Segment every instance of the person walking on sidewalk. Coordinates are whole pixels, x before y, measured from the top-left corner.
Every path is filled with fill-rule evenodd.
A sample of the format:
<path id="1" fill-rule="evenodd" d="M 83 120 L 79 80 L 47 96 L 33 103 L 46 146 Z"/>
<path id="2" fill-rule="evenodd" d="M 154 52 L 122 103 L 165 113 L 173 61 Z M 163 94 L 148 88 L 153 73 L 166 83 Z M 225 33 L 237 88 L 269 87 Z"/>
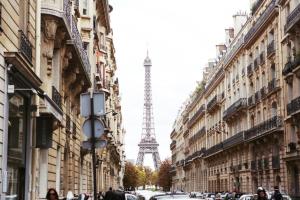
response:
<path id="1" fill-rule="evenodd" d="M 280 187 L 276 186 L 274 188 L 274 193 L 272 197 L 272 200 L 283 200 L 282 194 L 280 193 L 279 188 Z"/>
<path id="2" fill-rule="evenodd" d="M 59 200 L 57 191 L 53 188 L 50 188 L 47 193 L 46 198 L 48 200 Z"/>
<path id="3" fill-rule="evenodd" d="M 114 200 L 114 192 L 112 191 L 112 187 L 110 187 L 108 191 L 105 193 L 104 200 Z"/>

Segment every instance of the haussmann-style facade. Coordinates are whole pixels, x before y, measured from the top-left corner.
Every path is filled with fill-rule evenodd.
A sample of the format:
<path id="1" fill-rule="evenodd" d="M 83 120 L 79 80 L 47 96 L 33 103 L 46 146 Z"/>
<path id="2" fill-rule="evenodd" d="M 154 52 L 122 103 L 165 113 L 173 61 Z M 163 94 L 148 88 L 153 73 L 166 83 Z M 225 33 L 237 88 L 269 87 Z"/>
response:
<path id="1" fill-rule="evenodd" d="M 299 102 L 299 87 L 300 79 L 298 75 L 300 44 L 299 34 L 300 22 L 300 0 L 294 0 L 286 1 L 264 0 L 262 1 L 252 1 L 251 16 L 244 13 L 238 13 L 233 16 L 234 22 L 234 27 L 225 30 L 225 43 L 216 46 L 217 57 L 214 61 L 210 61 L 203 74 L 203 80 L 196 89 L 181 110 L 181 114 L 177 117 L 171 137 L 172 163 L 172 186 L 173 190 L 218 192 L 225 191 L 235 191 L 247 193 L 256 193 L 257 188 L 261 186 L 272 192 L 274 186 L 279 186 L 281 190 L 294 197 L 300 197 L 300 161 Z"/>
<path id="2" fill-rule="evenodd" d="M 102 139 L 107 140 L 107 147 L 97 150 L 97 191 L 106 191 L 110 187 L 116 188 L 122 184 L 125 158 L 123 140 L 125 132 L 122 128 L 121 100 L 119 94 L 119 83 L 115 73 L 117 71 L 112 31 L 110 24 L 110 13 L 113 9 L 106 0 L 53 0 L 16 0 L 12 1 L 2 0 L 0 4 L 1 15 L 0 32 L 0 128 L 0 196 L 2 200 L 12 196 L 23 200 L 36 199 L 45 199 L 48 188 L 55 188 L 61 198 L 66 197 L 67 191 L 72 191 L 74 195 L 85 193 L 92 194 L 93 188 L 92 160 L 90 152 L 82 147 L 82 142 L 87 139 L 82 132 L 83 119 L 80 114 L 80 95 L 85 92 L 94 91 L 105 92 L 106 114 L 100 118 L 105 123 L 105 133 Z"/>

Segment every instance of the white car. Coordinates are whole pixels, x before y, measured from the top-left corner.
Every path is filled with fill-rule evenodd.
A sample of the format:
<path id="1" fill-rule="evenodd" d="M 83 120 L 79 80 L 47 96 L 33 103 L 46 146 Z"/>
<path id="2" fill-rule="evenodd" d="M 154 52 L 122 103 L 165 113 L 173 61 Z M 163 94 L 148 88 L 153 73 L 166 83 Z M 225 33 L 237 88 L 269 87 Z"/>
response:
<path id="1" fill-rule="evenodd" d="M 246 194 L 242 195 L 239 199 L 240 200 L 253 200 L 254 199 L 254 195 L 252 194 Z"/>
<path id="2" fill-rule="evenodd" d="M 125 193 L 125 199 L 128 200 L 138 200 L 138 199 L 135 195 L 131 194 Z"/>

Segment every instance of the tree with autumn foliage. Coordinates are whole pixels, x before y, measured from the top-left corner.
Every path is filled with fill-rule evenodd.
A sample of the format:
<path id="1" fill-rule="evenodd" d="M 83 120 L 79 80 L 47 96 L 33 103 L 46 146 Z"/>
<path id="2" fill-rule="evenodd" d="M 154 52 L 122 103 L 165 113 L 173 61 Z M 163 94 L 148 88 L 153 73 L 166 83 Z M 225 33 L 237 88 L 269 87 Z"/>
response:
<path id="1" fill-rule="evenodd" d="M 138 186 L 139 174 L 137 169 L 136 166 L 129 162 L 128 161 L 125 165 L 125 171 L 123 180 L 123 184 L 125 189 L 132 189 L 137 187 Z"/>
<path id="2" fill-rule="evenodd" d="M 158 185 L 163 188 L 164 191 L 169 191 L 171 187 L 172 178 L 170 173 L 171 169 L 171 162 L 168 158 L 161 163 L 161 165 L 159 169 L 158 176 Z"/>

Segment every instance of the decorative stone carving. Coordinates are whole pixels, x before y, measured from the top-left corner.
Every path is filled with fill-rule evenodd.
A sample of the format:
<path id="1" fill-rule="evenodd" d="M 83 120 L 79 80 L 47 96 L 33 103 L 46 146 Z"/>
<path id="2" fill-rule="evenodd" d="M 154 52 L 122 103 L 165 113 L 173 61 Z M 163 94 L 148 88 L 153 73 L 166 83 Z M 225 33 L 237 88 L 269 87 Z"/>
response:
<path id="1" fill-rule="evenodd" d="M 57 28 L 57 24 L 58 22 L 54 19 L 44 18 L 43 23 L 44 21 L 42 29 L 44 34 L 43 33 L 44 38 L 43 39 L 42 50 L 42 54 L 46 59 L 46 63 L 44 63 L 47 67 L 47 73 L 46 71 L 47 76 L 50 76 L 52 71 L 52 62 L 53 56 L 54 42 L 56 34 Z"/>

